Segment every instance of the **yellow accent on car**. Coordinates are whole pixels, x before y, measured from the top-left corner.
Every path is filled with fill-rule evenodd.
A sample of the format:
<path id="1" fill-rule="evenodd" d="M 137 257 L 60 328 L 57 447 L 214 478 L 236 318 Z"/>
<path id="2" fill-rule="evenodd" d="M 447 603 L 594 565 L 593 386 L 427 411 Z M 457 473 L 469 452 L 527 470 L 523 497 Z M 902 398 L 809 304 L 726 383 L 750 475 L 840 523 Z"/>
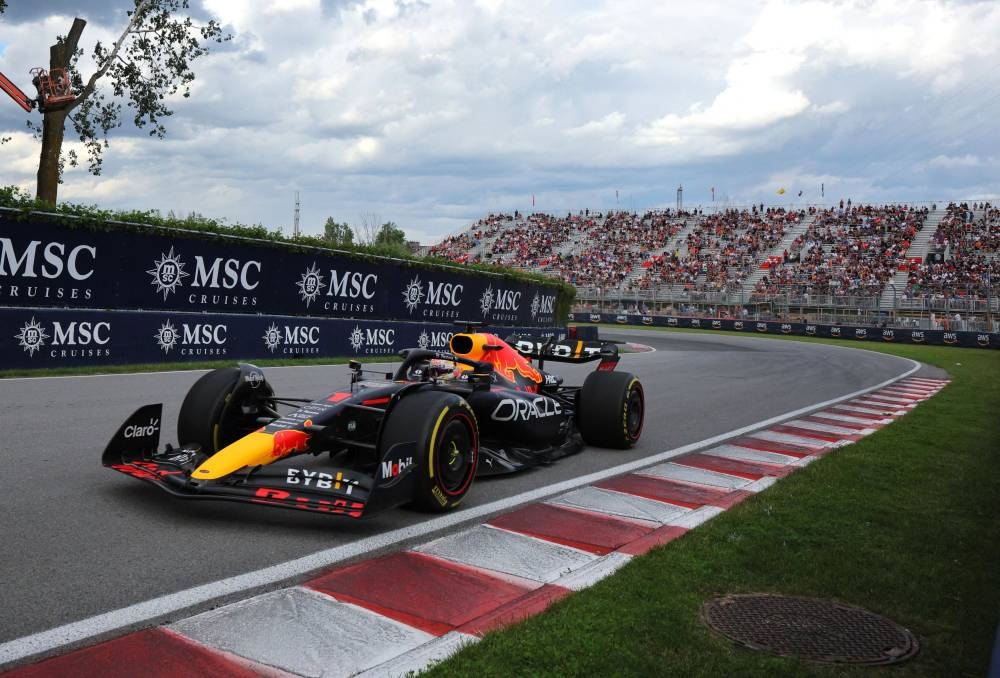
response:
<path id="1" fill-rule="evenodd" d="M 272 434 L 257 431 L 237 440 L 208 459 L 197 468 L 191 476 L 195 479 L 213 480 L 226 476 L 242 468 L 267 464 L 273 461 L 274 438 Z"/>
<path id="2" fill-rule="evenodd" d="M 444 418 L 448 413 L 448 409 L 447 407 L 443 409 L 434 425 L 430 439 L 430 447 L 427 458 L 428 473 L 430 478 L 434 478 L 434 462 L 433 462 L 437 436 L 441 423 Z"/>

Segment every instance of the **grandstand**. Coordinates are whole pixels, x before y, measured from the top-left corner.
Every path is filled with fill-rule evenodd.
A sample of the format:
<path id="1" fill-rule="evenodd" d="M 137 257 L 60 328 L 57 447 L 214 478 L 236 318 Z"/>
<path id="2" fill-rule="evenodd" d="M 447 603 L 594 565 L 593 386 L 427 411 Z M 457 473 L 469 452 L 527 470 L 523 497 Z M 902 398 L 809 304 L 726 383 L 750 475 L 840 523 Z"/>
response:
<path id="1" fill-rule="evenodd" d="M 589 210 L 558 216 L 547 214 L 490 214 L 431 248 L 427 253 L 461 263 L 478 262 L 508 266 L 558 277 L 577 287 L 577 310 L 707 315 L 757 318 L 801 318 L 821 322 L 852 321 L 918 327 L 996 331 L 1000 300 L 1000 209 L 987 202 L 962 203 L 813 206 L 797 209 L 759 205 L 710 213 L 671 210 L 593 212 Z"/>

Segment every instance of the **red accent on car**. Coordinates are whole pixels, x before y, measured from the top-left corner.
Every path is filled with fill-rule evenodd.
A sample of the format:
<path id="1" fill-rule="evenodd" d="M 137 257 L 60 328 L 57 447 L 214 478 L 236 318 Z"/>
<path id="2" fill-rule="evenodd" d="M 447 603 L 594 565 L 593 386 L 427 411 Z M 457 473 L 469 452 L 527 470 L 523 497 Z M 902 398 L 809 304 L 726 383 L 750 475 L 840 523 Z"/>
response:
<path id="1" fill-rule="evenodd" d="M 389 396 L 372 399 L 362 401 L 362 405 L 367 406 L 371 406 L 388 404 L 391 398 Z"/>

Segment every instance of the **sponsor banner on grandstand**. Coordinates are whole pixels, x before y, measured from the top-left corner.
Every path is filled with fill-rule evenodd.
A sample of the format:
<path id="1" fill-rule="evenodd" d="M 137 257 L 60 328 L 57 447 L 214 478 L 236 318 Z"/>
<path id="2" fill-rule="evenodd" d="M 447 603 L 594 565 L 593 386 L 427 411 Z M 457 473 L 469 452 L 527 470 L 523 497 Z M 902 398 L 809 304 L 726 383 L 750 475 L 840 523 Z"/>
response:
<path id="1" fill-rule="evenodd" d="M 0 219 L 0 306 L 132 309 L 287 315 L 425 321 L 475 320 L 494 325 L 552 325 L 555 320 L 556 291 L 553 287 L 517 282 L 498 276 L 471 275 L 459 269 L 426 269 L 401 261 L 360 257 L 317 250 L 309 253 L 242 239 L 138 232 L 122 229 L 99 231 L 34 221 L 30 223 Z"/>
<path id="2" fill-rule="evenodd" d="M 395 360 L 400 349 L 416 347 L 445 350 L 456 326 L 450 323 L 417 323 L 281 316 L 189 313 L 169 311 L 148 312 L 81 309 L 22 309 L 0 308 L 0 369 L 50 368 L 68 366 L 185 362 L 205 360 L 252 360 L 270 358 L 324 357 L 363 357 L 384 356 L 387 361 Z M 565 329 L 536 327 L 504 328 L 501 337 L 514 332 L 540 335 L 565 333 Z"/>
<path id="3" fill-rule="evenodd" d="M 954 332 L 939 330 L 920 330 L 848 325 L 832 325 L 792 322 L 766 321 L 624 314 L 575 313 L 570 316 L 571 322 L 601 323 L 608 324 L 706 329 L 793 336 L 811 336 L 856 341 L 871 341 L 885 343 L 947 345 L 962 347 L 1000 348 L 1000 334 L 977 332 Z"/>

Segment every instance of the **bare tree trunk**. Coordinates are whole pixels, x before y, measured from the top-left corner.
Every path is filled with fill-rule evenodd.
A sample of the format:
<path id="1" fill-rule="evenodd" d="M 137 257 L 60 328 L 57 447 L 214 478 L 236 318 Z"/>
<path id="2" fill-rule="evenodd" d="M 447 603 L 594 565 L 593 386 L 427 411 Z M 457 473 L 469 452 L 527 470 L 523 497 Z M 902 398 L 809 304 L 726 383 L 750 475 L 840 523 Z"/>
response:
<path id="1" fill-rule="evenodd" d="M 56 205 L 60 171 L 60 157 L 67 111 L 63 109 L 45 113 L 43 119 L 42 143 L 37 176 L 37 198 L 52 205 Z"/>
<path id="2" fill-rule="evenodd" d="M 42 141 L 37 178 L 36 198 L 52 205 L 56 204 L 60 174 L 60 166 L 61 148 L 64 136 L 65 122 L 70 109 L 63 107 L 44 113 L 42 127 Z M 84 20 L 76 18 L 65 40 L 50 47 L 50 70 L 57 68 L 67 68 L 76 50 L 80 36 L 86 24 Z"/>

